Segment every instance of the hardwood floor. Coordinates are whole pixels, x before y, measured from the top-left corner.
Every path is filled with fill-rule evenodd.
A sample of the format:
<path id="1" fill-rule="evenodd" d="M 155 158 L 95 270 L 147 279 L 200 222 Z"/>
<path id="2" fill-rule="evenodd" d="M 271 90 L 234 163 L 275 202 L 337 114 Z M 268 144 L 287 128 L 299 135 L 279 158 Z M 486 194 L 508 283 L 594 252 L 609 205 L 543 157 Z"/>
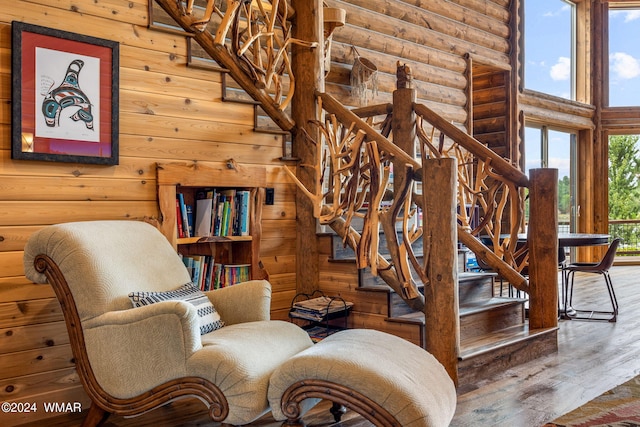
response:
<path id="1" fill-rule="evenodd" d="M 612 268 L 611 275 L 618 297 L 620 312 L 617 323 L 561 320 L 559 327 L 559 352 L 506 371 L 490 380 L 482 381 L 474 390 L 459 390 L 458 407 L 450 427 L 482 427 L 486 426 L 537 427 L 564 414 L 640 373 L 640 266 L 617 266 Z M 105 423 L 105 427 L 219 426 L 208 420 L 200 402 L 193 400 L 184 400 L 133 419 L 113 416 Z M 577 275 L 574 306 L 589 308 L 608 307 L 609 302 L 602 276 Z M 305 417 L 309 426 L 327 426 L 362 427 L 371 425 L 359 417 L 349 412 L 341 424 L 333 424 L 328 407 L 324 402 Z M 37 423 L 32 426 L 77 426 L 82 418 L 75 415 Z M 267 416 L 252 425 L 267 427 L 280 426 Z"/>
<path id="2" fill-rule="evenodd" d="M 568 320 L 560 320 L 558 338 L 559 348 L 558 352 L 511 370 L 478 385 L 478 389 L 459 394 L 457 410 L 451 427 L 482 426 L 539 426 L 566 413 L 640 373 L 640 294 L 638 290 L 640 266 L 614 266 L 610 271 L 620 306 L 620 312 L 617 323 Z M 576 275 L 575 307 L 608 309 L 610 304 L 603 279 L 600 275 Z"/>

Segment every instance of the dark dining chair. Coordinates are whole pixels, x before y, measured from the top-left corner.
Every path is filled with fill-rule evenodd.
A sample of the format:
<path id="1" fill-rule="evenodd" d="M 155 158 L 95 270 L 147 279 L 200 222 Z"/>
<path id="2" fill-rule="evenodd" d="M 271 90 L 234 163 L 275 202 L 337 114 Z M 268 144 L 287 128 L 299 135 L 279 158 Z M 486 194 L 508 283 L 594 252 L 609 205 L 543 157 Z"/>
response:
<path id="1" fill-rule="evenodd" d="M 609 272 L 609 270 L 613 264 L 617 249 L 621 241 L 621 238 L 615 238 L 610 244 L 603 258 L 598 262 L 576 262 L 568 264 L 565 269 L 567 276 L 568 290 L 566 294 L 569 299 L 564 301 L 565 313 L 565 318 L 570 319 L 597 320 L 606 320 L 610 322 L 616 322 L 619 307 Z M 613 311 L 589 310 L 576 309 L 572 307 L 572 302 L 574 287 L 575 272 L 601 274 L 604 278 L 609 295 Z"/>

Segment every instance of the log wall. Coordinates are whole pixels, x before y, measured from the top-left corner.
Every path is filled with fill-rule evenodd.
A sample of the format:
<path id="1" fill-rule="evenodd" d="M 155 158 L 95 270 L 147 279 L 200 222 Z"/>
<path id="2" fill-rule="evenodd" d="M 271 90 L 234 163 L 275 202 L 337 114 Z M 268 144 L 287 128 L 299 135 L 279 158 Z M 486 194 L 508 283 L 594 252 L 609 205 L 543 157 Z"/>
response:
<path id="1" fill-rule="evenodd" d="M 427 2 L 416 0 L 375 1 L 359 0 L 328 0 L 326 5 L 345 9 L 347 13 L 347 24 L 334 32 L 331 70 L 327 77 L 327 91 L 349 105 L 359 105 L 359 101 L 352 96 L 349 85 L 350 72 L 357 55 L 371 60 L 378 68 L 378 94 L 369 103 L 391 102 L 391 95 L 396 83 L 395 75 L 397 61 L 411 66 L 414 86 L 418 92 L 418 100 L 458 124 L 463 124 L 467 118 L 467 101 L 466 90 L 468 82 L 465 73 L 467 66 L 465 55 L 470 54 L 483 59 L 485 63 L 496 63 L 508 68 L 510 63 L 510 32 L 509 24 L 511 0 L 480 0 L 452 1 L 436 0 Z"/>
<path id="2" fill-rule="evenodd" d="M 88 402 L 76 375 L 60 307 L 50 286 L 32 284 L 24 277 L 22 258 L 25 242 L 33 232 L 46 225 L 68 221 L 106 219 L 140 219 L 158 216 L 155 170 L 155 162 L 190 161 L 222 163 L 231 158 L 240 163 L 265 165 L 268 170 L 268 186 L 275 188 L 275 205 L 263 207 L 263 237 L 261 243 L 261 259 L 269 272 L 274 292 L 273 313 L 284 313 L 295 293 L 295 187 L 281 170 L 282 139 L 280 135 L 254 132 L 254 110 L 252 105 L 222 101 L 221 73 L 187 66 L 187 39 L 182 35 L 148 29 L 148 0 L 109 0 L 105 2 L 31 1 L 2 1 L 0 23 L 0 401 L 38 402 L 38 412 L 13 416 L 0 413 L 0 423 L 6 426 L 54 415 L 43 410 L 42 402 L 81 402 L 84 409 L 88 409 Z M 11 160 L 11 24 L 12 20 L 118 41 L 120 45 L 119 166 L 110 166 Z"/>
<path id="3" fill-rule="evenodd" d="M 103 219 L 139 219 L 158 216 L 154 163 L 174 161 L 226 162 L 230 158 L 242 163 L 266 165 L 269 185 L 275 188 L 275 205 L 264 207 L 261 257 L 273 284 L 273 318 L 284 318 L 296 288 L 296 234 L 295 187 L 281 170 L 282 135 L 254 132 L 254 110 L 251 104 L 223 102 L 223 77 L 220 72 L 187 66 L 187 39 L 182 35 L 148 28 L 148 0 L 117 0 L 73 2 L 66 0 L 2 0 L 0 19 L 0 235 L 0 401 L 81 401 L 87 409 L 87 402 L 76 377 L 59 306 L 49 285 L 33 285 L 23 276 L 22 251 L 29 234 L 46 225 L 65 221 Z M 348 22 L 334 33 L 331 70 L 326 79 L 326 90 L 349 106 L 361 105 L 350 91 L 350 73 L 356 53 L 374 62 L 378 70 L 378 92 L 370 103 L 391 102 L 397 61 L 411 66 L 419 100 L 461 128 L 470 125 L 468 56 L 500 70 L 513 70 L 513 0 L 325 0 L 327 6 L 345 8 Z M 120 163 L 116 166 L 103 166 L 11 160 L 11 24 L 13 20 L 114 40 L 120 42 Z M 526 96 L 520 100 L 531 115 L 543 120 L 550 111 L 560 111 L 564 123 L 577 123 L 589 130 L 592 111 L 579 105 L 570 106 L 535 96 Z M 353 286 L 354 276 L 341 269 L 331 272 L 321 250 L 320 283 L 332 290 L 339 280 Z M 614 126 L 636 129 L 636 125 L 605 110 L 602 120 Z M 516 143 L 493 138 L 489 144 L 507 154 Z M 28 417 L 29 422 L 48 415 L 41 411 Z M 478 120 L 481 112 L 492 108 L 489 100 L 478 111 Z M 632 119 L 637 118 L 636 110 L 624 112 Z M 376 322 L 363 322 L 357 326 L 370 327 Z M 499 123 L 500 117 L 491 116 L 492 124 Z"/>

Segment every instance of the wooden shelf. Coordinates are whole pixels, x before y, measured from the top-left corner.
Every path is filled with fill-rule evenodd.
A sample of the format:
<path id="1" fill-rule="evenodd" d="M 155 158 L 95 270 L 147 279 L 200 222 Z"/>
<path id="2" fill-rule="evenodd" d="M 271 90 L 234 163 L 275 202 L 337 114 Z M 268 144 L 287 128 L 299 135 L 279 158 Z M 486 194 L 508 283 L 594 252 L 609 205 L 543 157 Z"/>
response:
<path id="1" fill-rule="evenodd" d="M 161 217 L 160 230 L 179 253 L 189 257 L 202 255 L 214 259 L 215 263 L 229 266 L 238 265 L 250 265 L 250 279 L 265 279 L 269 277 L 259 261 L 262 206 L 265 200 L 266 170 L 265 166 L 246 165 L 230 162 L 219 164 L 195 163 L 157 163 L 158 200 Z M 207 236 L 198 236 L 179 239 L 177 228 L 176 199 L 178 193 L 189 204 L 195 207 L 196 194 L 204 189 L 235 190 L 250 190 L 249 227 L 249 235 Z"/>
<path id="2" fill-rule="evenodd" d="M 253 236 L 200 236 L 185 238 L 177 238 L 177 244 L 180 245 L 190 244 L 205 243 L 213 243 L 236 242 L 244 242 L 253 240 Z"/>

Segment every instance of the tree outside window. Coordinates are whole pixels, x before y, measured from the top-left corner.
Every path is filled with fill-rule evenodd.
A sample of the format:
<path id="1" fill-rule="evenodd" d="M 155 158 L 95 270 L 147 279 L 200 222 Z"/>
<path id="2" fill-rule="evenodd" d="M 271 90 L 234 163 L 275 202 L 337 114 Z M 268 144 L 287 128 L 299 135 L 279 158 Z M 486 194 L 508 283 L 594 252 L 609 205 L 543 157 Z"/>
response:
<path id="1" fill-rule="evenodd" d="M 640 137 L 636 135 L 618 135 L 609 137 L 609 167 L 608 171 L 609 185 L 609 204 L 610 234 L 615 237 L 621 237 L 626 250 L 638 250 L 638 233 L 640 229 L 638 222 L 628 221 L 617 222 L 616 220 L 640 220 L 640 148 L 638 144 Z"/>

